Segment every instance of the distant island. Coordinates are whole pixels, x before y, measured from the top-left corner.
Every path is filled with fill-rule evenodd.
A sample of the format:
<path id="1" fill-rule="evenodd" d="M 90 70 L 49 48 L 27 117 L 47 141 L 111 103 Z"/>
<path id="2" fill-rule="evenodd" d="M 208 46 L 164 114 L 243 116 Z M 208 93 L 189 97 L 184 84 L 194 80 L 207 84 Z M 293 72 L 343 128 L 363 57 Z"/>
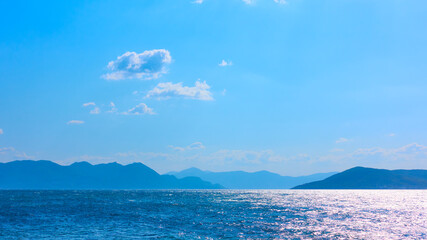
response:
<path id="1" fill-rule="evenodd" d="M 240 171 L 217 172 L 205 171 L 195 168 L 191 168 L 178 172 L 170 172 L 166 174 L 174 175 L 179 178 L 192 176 L 202 178 L 200 179 L 221 185 L 228 189 L 289 189 L 298 185 L 310 182 L 324 179 L 336 173 L 337 172 L 312 174 L 312 175 L 296 177 L 284 176 L 267 171 L 250 172 Z"/>
<path id="2" fill-rule="evenodd" d="M 427 170 L 390 170 L 369 168 L 359 167 L 355 167 L 329 177 L 323 180 L 311 182 L 294 187 L 293 189 L 427 189 Z"/>
<path id="3" fill-rule="evenodd" d="M 0 163 L 0 189 L 99 189 L 220 189 L 225 187 L 217 184 L 213 184 L 196 177 L 187 177 L 179 179 L 177 177 L 169 175 L 160 175 L 152 169 L 141 163 L 135 163 L 127 165 L 123 165 L 116 163 L 101 164 L 93 165 L 87 162 L 77 162 L 67 166 L 63 166 L 50 161 L 43 160 L 39 161 L 24 160 L 5 163 Z"/>
<path id="4" fill-rule="evenodd" d="M 14 189 L 61 190 L 71 189 L 75 190 L 86 189 L 94 190 L 101 189 L 210 189 L 330 189 L 427 189 L 427 170 L 391 170 L 357 167 L 338 173 L 322 173 L 298 177 L 282 176 L 278 174 L 266 171 L 252 172 L 237 171 L 223 172 L 213 172 L 192 168 L 177 172 L 170 172 L 163 176 L 142 163 L 135 163 L 124 165 L 117 163 L 110 163 L 93 165 L 87 162 L 77 162 L 67 166 L 44 160 L 37 161 L 29 160 L 0 163 L 0 189 Z"/>

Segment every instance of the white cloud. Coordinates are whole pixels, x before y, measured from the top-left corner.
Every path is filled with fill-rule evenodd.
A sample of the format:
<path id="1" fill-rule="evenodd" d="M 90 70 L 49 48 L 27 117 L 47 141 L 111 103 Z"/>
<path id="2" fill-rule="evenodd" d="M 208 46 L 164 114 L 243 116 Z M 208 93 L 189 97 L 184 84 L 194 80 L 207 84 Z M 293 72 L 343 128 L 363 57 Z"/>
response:
<path id="1" fill-rule="evenodd" d="M 0 129 L 0 135 L 4 133 L 3 129 Z"/>
<path id="2" fill-rule="evenodd" d="M 350 140 L 346 138 L 340 138 L 334 142 L 338 143 L 342 143 L 347 142 Z"/>
<path id="3" fill-rule="evenodd" d="M 167 146 L 170 148 L 171 148 L 176 151 L 185 151 L 186 149 L 187 148 L 175 146 L 171 145 Z"/>
<path id="4" fill-rule="evenodd" d="M 232 62 L 231 61 L 227 61 L 223 59 L 218 65 L 221 67 L 230 66 L 232 66 Z"/>
<path id="5" fill-rule="evenodd" d="M 84 103 L 83 106 L 84 107 L 93 106 L 97 105 L 93 102 L 86 102 L 88 103 Z"/>
<path id="6" fill-rule="evenodd" d="M 0 161 L 10 161 L 20 159 L 26 159 L 24 160 L 32 159 L 35 157 L 33 156 L 28 155 L 24 152 L 19 151 L 12 147 L 2 147 L 4 148 L 0 148 Z"/>
<path id="7" fill-rule="evenodd" d="M 254 4 L 255 2 L 255 0 L 242 0 L 244 3 L 249 4 Z"/>
<path id="8" fill-rule="evenodd" d="M 213 100 L 212 93 L 209 91 L 210 87 L 204 80 L 204 82 L 196 81 L 195 86 L 191 87 L 183 86 L 182 82 L 174 84 L 172 82 L 160 83 L 153 89 L 149 91 L 146 97 L 148 98 L 155 97 L 159 99 L 168 99 L 172 97 L 183 97 L 191 99 L 202 100 L 206 101 Z"/>
<path id="9" fill-rule="evenodd" d="M 391 133 L 387 135 L 390 137 L 393 137 L 397 135 L 395 133 Z"/>
<path id="10" fill-rule="evenodd" d="M 343 153 L 336 153 L 315 158 L 313 158 L 312 163 L 320 167 L 326 167 L 344 170 L 352 167 L 359 166 L 379 168 L 390 169 L 398 169 L 402 168 L 404 169 L 427 168 L 427 146 L 415 143 L 413 143 L 401 147 L 393 148 L 371 147 L 373 148 L 361 148 L 349 153 L 341 152 Z"/>
<path id="11" fill-rule="evenodd" d="M 194 143 L 193 143 L 185 147 L 180 147 L 171 145 L 167 146 L 177 151 L 195 150 L 204 149 L 205 149 L 205 146 L 200 142 L 196 142 Z"/>
<path id="12" fill-rule="evenodd" d="M 417 143 L 413 143 L 398 148 L 390 149 L 381 148 L 377 147 L 373 148 L 360 149 L 356 150 L 353 154 L 354 156 L 369 155 L 380 155 L 387 156 L 410 155 L 416 155 L 420 154 L 425 155 L 427 156 L 427 146 L 421 145 Z"/>
<path id="13" fill-rule="evenodd" d="M 78 120 L 71 120 L 66 123 L 69 125 L 79 125 L 84 123 L 84 121 Z"/>
<path id="14" fill-rule="evenodd" d="M 287 1 L 285 0 L 274 0 L 275 3 L 282 4 L 287 4 Z"/>
<path id="15" fill-rule="evenodd" d="M 291 175 L 295 176 L 323 172 L 340 171 L 357 166 L 361 166 L 390 169 L 423 169 L 427 168 L 427 146 L 415 143 L 411 143 L 402 147 L 386 149 L 378 147 L 363 149 L 359 149 L 352 152 L 338 151 L 325 155 L 317 156 L 312 156 L 305 154 L 298 154 L 291 156 L 283 156 L 271 150 L 247 150 L 225 149 L 212 152 L 206 151 L 186 151 L 189 146 L 183 147 L 168 146 L 178 151 L 169 153 L 155 152 L 128 152 L 118 153 L 108 156 L 84 156 L 79 158 L 86 160 L 90 160 L 95 163 L 110 161 L 116 161 L 125 164 L 135 162 L 142 162 L 152 168 L 161 172 L 174 171 L 191 167 L 196 167 L 213 171 L 233 171 L 237 170 L 250 171 L 266 170 L 286 175 Z"/>
<path id="16" fill-rule="evenodd" d="M 86 102 L 88 103 L 84 103 L 83 106 L 83 107 L 87 107 L 91 106 L 91 107 L 93 106 L 94 107 L 90 112 L 90 114 L 99 114 L 101 112 L 99 106 L 98 108 L 94 102 Z"/>
<path id="17" fill-rule="evenodd" d="M 109 107 L 110 105 L 110 110 L 106 111 L 109 113 L 114 113 L 118 111 L 118 108 L 117 110 L 116 106 L 114 102 L 110 102 Z"/>
<path id="18" fill-rule="evenodd" d="M 187 145 L 187 149 L 191 150 L 204 149 L 205 149 L 205 146 L 200 142 L 197 142 L 193 143 L 188 146 Z"/>
<path id="19" fill-rule="evenodd" d="M 204 157 L 204 161 L 216 161 L 218 164 L 223 165 L 232 164 L 230 163 L 241 165 L 239 164 L 254 165 L 262 165 L 262 164 L 275 162 L 275 163 L 287 161 L 291 159 L 276 154 L 271 150 L 263 150 L 259 151 L 247 150 L 236 150 L 222 149 L 224 150 L 219 150 L 209 155 Z"/>
<path id="20" fill-rule="evenodd" d="M 191 3 L 198 4 L 202 4 L 204 0 L 196 0 Z"/>
<path id="21" fill-rule="evenodd" d="M 98 107 L 96 107 L 90 111 L 90 114 L 99 114 L 100 112 L 100 108 Z"/>
<path id="22" fill-rule="evenodd" d="M 149 108 L 145 103 L 141 103 L 136 106 L 130 109 L 126 112 L 121 113 L 124 115 L 142 115 L 146 114 L 151 115 L 155 114 L 152 108 Z"/>
<path id="23" fill-rule="evenodd" d="M 136 79 L 154 79 L 158 78 L 163 74 L 167 72 L 166 66 L 171 63 L 172 59 L 168 50 L 162 49 L 157 49 L 153 50 L 148 50 L 141 53 L 131 52 L 127 52 L 120 56 L 115 60 L 109 62 L 107 68 L 112 72 L 102 75 L 102 78 L 109 80 Z"/>
<path id="24" fill-rule="evenodd" d="M 333 148 L 335 149 L 331 149 L 330 152 L 343 152 L 344 150 L 345 149 Z"/>

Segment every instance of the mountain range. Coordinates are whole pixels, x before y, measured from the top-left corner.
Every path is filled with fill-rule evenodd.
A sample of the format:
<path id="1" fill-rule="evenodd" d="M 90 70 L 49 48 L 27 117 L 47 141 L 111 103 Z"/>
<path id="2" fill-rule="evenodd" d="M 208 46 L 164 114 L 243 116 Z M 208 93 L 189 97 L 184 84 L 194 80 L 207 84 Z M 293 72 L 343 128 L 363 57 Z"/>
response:
<path id="1" fill-rule="evenodd" d="M 427 170 L 390 170 L 369 168 L 359 167 L 355 167 L 329 177 L 323 180 L 304 184 L 294 187 L 294 189 L 427 189 Z"/>
<path id="2" fill-rule="evenodd" d="M 67 166 L 63 166 L 50 161 L 43 160 L 39 161 L 24 160 L 5 163 L 0 163 L 0 189 L 219 189 L 224 187 L 217 184 L 213 184 L 196 177 L 187 177 L 178 179 L 177 177 L 169 175 L 160 175 L 152 169 L 141 163 L 135 163 L 127 165 L 122 165 L 117 163 L 113 163 L 93 165 L 87 162 L 77 162 Z"/>
<path id="3" fill-rule="evenodd" d="M 44 160 L 36 161 L 24 160 L 5 163 L 0 163 L 0 189 L 122 189 L 253 189 L 384 189 L 427 189 L 427 170 L 391 170 L 357 167 L 338 173 L 322 173 L 298 177 L 282 176 L 268 171 L 250 172 L 239 171 L 223 172 L 213 172 L 192 168 L 177 172 L 171 172 L 162 176 L 152 169 L 141 163 L 134 163 L 126 165 L 111 163 L 93 165 L 87 162 L 77 162 L 67 166 Z"/>
<path id="4" fill-rule="evenodd" d="M 179 178 L 192 176 L 194 177 L 198 177 L 206 181 L 222 185 L 223 186 L 228 189 L 289 189 L 298 185 L 310 182 L 324 179 L 336 173 L 337 172 L 325 173 L 321 173 L 305 176 L 296 177 L 284 176 L 267 171 L 260 171 L 251 173 L 249 172 L 240 171 L 218 172 L 204 171 L 197 168 L 190 168 L 179 172 L 170 172 L 166 174 L 177 176 Z"/>

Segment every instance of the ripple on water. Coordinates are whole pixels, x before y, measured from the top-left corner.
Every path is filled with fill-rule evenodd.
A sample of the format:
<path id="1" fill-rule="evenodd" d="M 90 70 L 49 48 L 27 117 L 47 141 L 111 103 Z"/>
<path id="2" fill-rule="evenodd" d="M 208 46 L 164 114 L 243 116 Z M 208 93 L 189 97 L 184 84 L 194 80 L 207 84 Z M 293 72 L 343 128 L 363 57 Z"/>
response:
<path id="1" fill-rule="evenodd" d="M 202 191 L 190 190 L 165 191 L 0 191 L 0 237 L 37 239 L 36 238 L 78 239 L 97 238 L 107 239 L 124 238 L 214 239 L 225 238 L 258 239 L 262 238 L 279 239 L 341 239 L 427 239 L 427 191 L 419 190 L 258 190 L 251 191 L 235 190 Z"/>

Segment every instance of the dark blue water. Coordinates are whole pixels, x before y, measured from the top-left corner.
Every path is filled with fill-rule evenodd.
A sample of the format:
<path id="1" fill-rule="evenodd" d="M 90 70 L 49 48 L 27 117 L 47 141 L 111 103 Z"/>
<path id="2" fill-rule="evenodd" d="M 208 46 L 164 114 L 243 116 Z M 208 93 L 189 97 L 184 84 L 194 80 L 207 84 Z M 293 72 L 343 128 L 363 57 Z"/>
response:
<path id="1" fill-rule="evenodd" d="M 323 239 L 427 239 L 427 191 L 303 191 L 284 190 L 246 191 L 223 190 L 219 191 L 177 191 L 0 191 L 0 239 L 13 239 L 139 239 L 143 238 L 168 239 Z"/>

